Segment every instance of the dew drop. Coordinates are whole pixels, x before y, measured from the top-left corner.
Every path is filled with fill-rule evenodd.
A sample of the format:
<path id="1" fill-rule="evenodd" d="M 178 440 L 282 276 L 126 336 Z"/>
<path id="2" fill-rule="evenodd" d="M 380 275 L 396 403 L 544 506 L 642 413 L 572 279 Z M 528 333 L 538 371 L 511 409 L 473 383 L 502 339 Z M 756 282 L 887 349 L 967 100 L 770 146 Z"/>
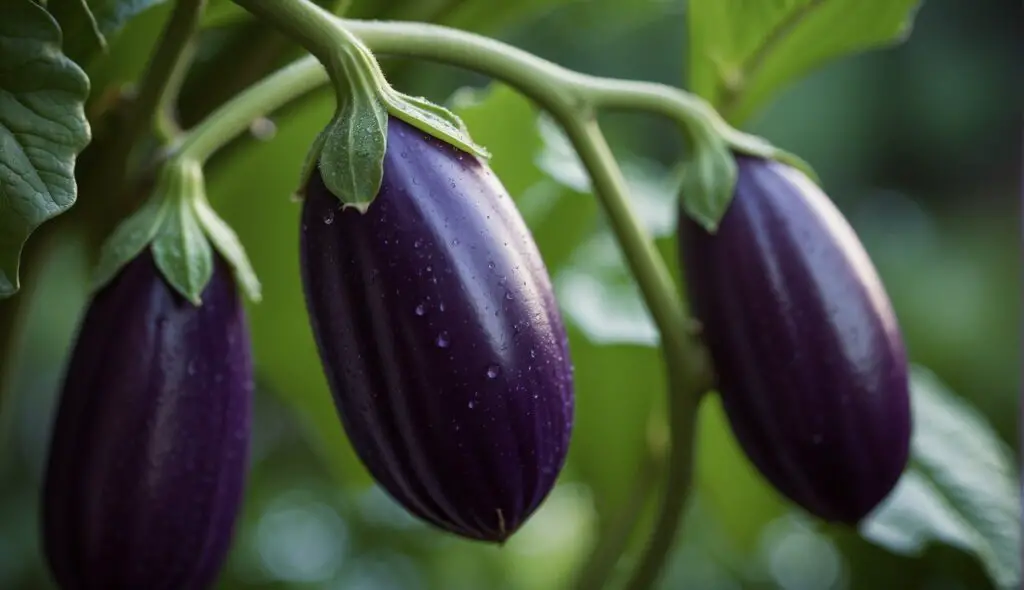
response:
<path id="1" fill-rule="evenodd" d="M 451 241 L 451 245 L 454 247 L 459 245 L 460 243 L 460 241 L 456 238 Z"/>
<path id="2" fill-rule="evenodd" d="M 489 365 L 486 371 L 486 374 L 489 379 L 494 379 L 498 377 L 501 371 L 499 365 Z"/>
<path id="3" fill-rule="evenodd" d="M 425 308 L 424 304 L 421 303 L 415 307 L 415 314 L 418 316 L 423 316 L 425 313 Z"/>
<path id="4" fill-rule="evenodd" d="M 450 340 L 449 335 L 446 331 L 442 331 L 436 338 L 436 343 L 439 348 L 447 348 L 450 344 Z"/>
<path id="5" fill-rule="evenodd" d="M 506 291 L 505 295 L 505 299 L 511 301 L 515 300 L 514 299 L 514 297 L 511 291 Z"/>
<path id="6" fill-rule="evenodd" d="M 442 301 L 439 305 L 439 310 L 443 312 L 444 310 L 445 312 L 445 306 L 443 302 Z"/>
<path id="7" fill-rule="evenodd" d="M 323 221 L 325 225 L 330 225 L 334 222 L 335 218 L 335 213 L 333 209 L 330 209 L 324 214 Z"/>
<path id="8" fill-rule="evenodd" d="M 492 261 L 491 260 L 488 264 L 488 268 L 492 270 L 495 268 L 495 263 Z"/>
<path id="9" fill-rule="evenodd" d="M 469 409 L 473 409 L 475 406 L 475 402 L 471 400 L 471 401 L 468 402 L 468 407 Z"/>
<path id="10" fill-rule="evenodd" d="M 535 349 L 531 348 L 529 353 L 531 359 L 535 359 L 536 357 L 536 353 Z"/>
<path id="11" fill-rule="evenodd" d="M 418 248 L 422 247 L 423 243 L 423 239 L 417 239 L 416 241 L 415 239 L 413 246 L 418 249 Z"/>

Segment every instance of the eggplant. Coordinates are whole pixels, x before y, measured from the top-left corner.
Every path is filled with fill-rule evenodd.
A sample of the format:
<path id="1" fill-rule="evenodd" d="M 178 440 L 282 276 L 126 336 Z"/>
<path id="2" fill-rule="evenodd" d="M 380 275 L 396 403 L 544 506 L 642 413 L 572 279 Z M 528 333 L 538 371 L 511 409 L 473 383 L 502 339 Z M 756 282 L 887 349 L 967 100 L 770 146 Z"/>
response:
<path id="1" fill-rule="evenodd" d="M 213 585 L 231 544 L 247 472 L 253 386 L 250 341 L 244 311 L 228 266 L 217 256 L 214 273 L 197 308 L 176 293 L 162 277 L 148 249 L 125 266 L 89 303 L 65 375 L 50 444 L 44 482 L 42 514 L 44 552 L 55 579 L 62 590 L 199 590 Z"/>
<path id="2" fill-rule="evenodd" d="M 716 369 L 718 391 L 734 436 L 757 469 L 780 493 L 822 520 L 855 525 L 891 492 L 907 464 L 912 430 L 906 352 L 898 322 L 884 288 L 862 244 L 841 213 L 815 184 L 793 167 L 771 160 L 737 155 L 739 174 L 734 196 L 714 235 L 681 213 L 679 243 L 689 300 Z"/>
<path id="3" fill-rule="evenodd" d="M 549 494 L 565 461 L 573 422 L 573 372 L 566 333 L 543 260 L 529 231 L 506 190 L 485 163 L 392 117 L 389 122 L 381 188 L 365 213 L 343 205 L 325 186 L 318 167 L 307 184 L 301 219 L 301 277 L 311 328 L 340 419 L 358 457 L 381 487 L 411 514 L 441 529 L 468 539 L 502 543 L 523 524 Z"/>

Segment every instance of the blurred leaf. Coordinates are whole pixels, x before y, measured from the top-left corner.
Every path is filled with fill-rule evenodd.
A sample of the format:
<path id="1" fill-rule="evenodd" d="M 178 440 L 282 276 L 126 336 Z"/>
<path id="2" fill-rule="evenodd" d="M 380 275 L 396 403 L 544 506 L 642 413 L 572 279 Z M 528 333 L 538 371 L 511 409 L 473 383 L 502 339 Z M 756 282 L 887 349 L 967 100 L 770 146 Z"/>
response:
<path id="1" fill-rule="evenodd" d="M 85 67 L 101 51 L 107 48 L 109 41 L 118 34 L 129 21 L 153 6 L 164 2 L 167 0 L 50 0 L 49 5 L 51 10 L 58 19 L 62 28 L 66 53 Z"/>
<path id="2" fill-rule="evenodd" d="M 897 553 L 920 554 L 932 541 L 948 544 L 976 555 L 994 582 L 1002 588 L 1017 588 L 1021 579 L 1021 483 L 1010 450 L 995 434 L 983 416 L 948 390 L 933 373 L 916 367 L 912 374 L 914 431 L 911 466 L 894 492 L 861 528 L 861 533 L 869 540 Z"/>
<path id="3" fill-rule="evenodd" d="M 69 209 L 76 200 L 77 186 L 74 176 L 76 155 L 91 141 L 90 128 L 84 113 L 84 102 L 89 92 L 89 79 L 77 65 L 60 52 L 60 28 L 46 10 L 30 0 L 12 0 L 0 4 L 0 149 L 0 298 L 10 296 L 19 289 L 20 255 L 25 241 L 39 225 Z"/>
<path id="4" fill-rule="evenodd" d="M 62 31 L 62 49 L 69 58 L 80 64 L 86 61 L 97 52 L 107 50 L 106 37 L 100 32 L 98 23 L 89 7 L 87 0 L 52 0 L 47 4 L 47 8 L 59 24 Z"/>
<path id="5" fill-rule="evenodd" d="M 811 70 L 833 59 L 902 40 L 909 34 L 912 19 L 921 0 L 778 0 L 770 2 L 762 0 L 690 0 L 688 13 L 690 43 L 689 56 L 689 88 L 709 101 L 733 124 L 739 124 L 768 102 L 777 91 Z"/>
<path id="6" fill-rule="evenodd" d="M 228 26 L 232 25 L 244 20 L 252 18 L 250 14 L 244 9 L 230 0 L 211 0 L 203 15 L 202 26 L 208 28 L 214 28 Z"/>
<path id="7" fill-rule="evenodd" d="M 109 37 L 119 32 L 130 20 L 154 6 L 167 0 L 89 0 L 88 4 L 95 17 L 99 30 L 103 35 Z"/>

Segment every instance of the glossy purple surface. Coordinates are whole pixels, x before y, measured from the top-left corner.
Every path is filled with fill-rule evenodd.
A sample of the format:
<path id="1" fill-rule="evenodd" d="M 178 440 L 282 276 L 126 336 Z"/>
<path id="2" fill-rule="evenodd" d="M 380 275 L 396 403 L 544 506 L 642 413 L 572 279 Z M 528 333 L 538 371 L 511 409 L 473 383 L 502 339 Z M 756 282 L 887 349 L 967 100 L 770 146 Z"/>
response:
<path id="1" fill-rule="evenodd" d="M 252 371 L 249 339 L 243 309 L 228 269 L 220 259 L 198 309 L 180 298 L 159 274 L 148 251 L 130 263 L 92 301 L 81 326 L 68 368 L 55 422 L 44 485 L 43 534 L 45 553 L 56 581 L 63 590 L 198 590 L 211 587 L 228 552 L 246 477 L 251 413 Z"/>
<path id="2" fill-rule="evenodd" d="M 687 218 L 680 220 L 682 253 L 690 300 L 717 369 L 721 398 L 736 438 L 756 467 L 782 493 L 814 515 L 827 520 L 854 524 L 872 510 L 893 488 L 907 463 L 911 430 L 907 360 L 898 324 L 882 285 L 858 238 L 831 201 L 800 172 L 779 163 L 739 156 L 739 178 L 734 199 L 714 237 Z"/>
<path id="3" fill-rule="evenodd" d="M 303 209 L 301 238 L 302 276 L 312 328 L 342 422 L 359 456 L 381 486 L 410 512 L 452 533 L 474 539 L 501 542 L 519 528 L 550 492 L 566 458 L 573 418 L 573 380 L 567 338 L 544 264 L 529 232 L 508 194 L 490 170 L 476 159 L 391 118 L 382 190 L 365 215 L 341 206 L 316 173 L 311 180 Z"/>

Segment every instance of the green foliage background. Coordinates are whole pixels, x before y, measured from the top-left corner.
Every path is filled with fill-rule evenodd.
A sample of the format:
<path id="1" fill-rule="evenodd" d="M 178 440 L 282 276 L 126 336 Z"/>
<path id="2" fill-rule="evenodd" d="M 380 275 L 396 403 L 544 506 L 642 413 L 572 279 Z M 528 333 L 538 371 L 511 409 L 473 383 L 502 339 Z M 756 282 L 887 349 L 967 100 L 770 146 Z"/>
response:
<path id="1" fill-rule="evenodd" d="M 577 378 L 577 424 L 567 468 L 556 491 L 524 529 L 502 549 L 463 542 L 413 522 L 376 488 L 356 460 L 333 412 L 305 317 L 297 267 L 298 207 L 291 199 L 307 147 L 333 111 L 333 97 L 322 91 L 273 117 L 274 134 L 240 142 L 217 157 L 207 173 L 210 200 L 241 237 L 264 286 L 263 303 L 249 307 L 260 384 L 252 473 L 243 519 L 222 588 L 425 589 L 561 589 L 598 535 L 612 527 L 615 514 L 635 502 L 634 482 L 648 476 L 640 458 L 652 435 L 650 417 L 662 411 L 662 370 L 646 318 L 585 184 L 556 142 L 538 126 L 535 109 L 508 89 L 447 67 L 387 59 L 382 61 L 395 87 L 451 105 L 494 156 L 492 165 L 523 209 L 555 280 L 569 324 Z M 921 10 L 908 44 L 835 62 L 782 92 L 769 108 L 750 119 L 748 129 L 807 159 L 867 245 L 895 304 L 914 361 L 926 365 L 985 415 L 1005 441 L 1017 449 L 1020 308 L 1019 211 L 1021 83 L 1015 5 L 931 0 Z M 822 528 L 795 511 L 763 482 L 736 447 L 713 397 L 701 409 L 696 500 L 662 588 L 828 590 L 988 588 L 990 584 L 974 559 L 949 547 L 934 547 L 920 556 L 896 556 L 844 530 Z M 96 239 L 75 222 L 94 207 L 85 193 L 67 220 L 47 225 L 27 247 L 39 249 L 37 272 L 26 279 L 28 337 L 19 351 L 0 455 L 0 588 L 49 588 L 39 549 L 37 495 L 61 369 L 82 308 Z M 506 0 L 358 0 L 351 16 L 432 20 L 497 36 L 564 65 L 590 73 L 679 84 L 688 67 L 685 3 L 679 0 Z M 242 87 L 299 54 L 298 48 L 225 1 L 213 1 L 197 66 L 184 88 L 181 116 L 190 124 Z M 673 266 L 672 194 L 664 189 L 667 169 L 682 148 L 674 130 L 659 119 L 621 115 L 607 117 L 610 137 L 633 182 L 636 204 Z M 168 13 L 165 2 L 131 20 L 106 53 L 85 63 L 93 85 L 92 113 L 120 85 L 137 77 Z M 645 520 L 632 545 L 634 555 L 650 523 Z"/>

